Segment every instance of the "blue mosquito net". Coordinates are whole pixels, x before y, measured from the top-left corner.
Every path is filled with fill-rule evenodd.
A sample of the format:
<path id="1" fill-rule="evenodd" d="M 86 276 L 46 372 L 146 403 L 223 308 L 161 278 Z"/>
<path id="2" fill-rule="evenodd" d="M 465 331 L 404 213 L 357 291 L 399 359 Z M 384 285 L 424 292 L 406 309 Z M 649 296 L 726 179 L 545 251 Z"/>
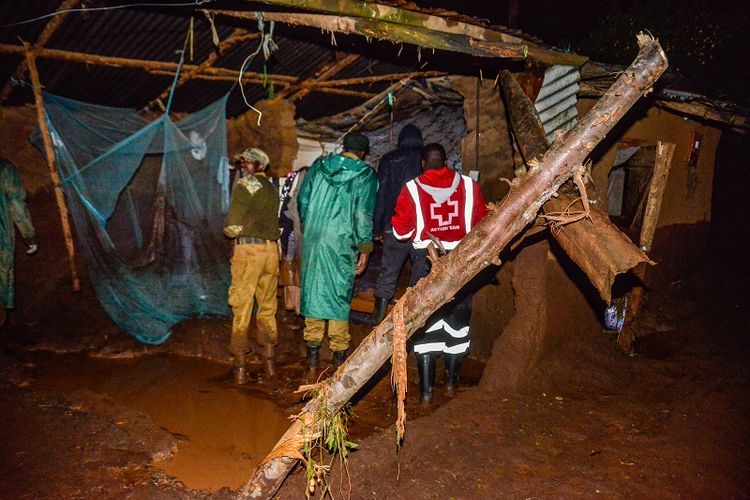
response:
<path id="1" fill-rule="evenodd" d="M 225 121 L 226 97 L 180 121 L 172 121 L 167 113 L 149 124 L 134 110 L 93 105 L 45 94 L 44 100 L 58 167 L 81 249 L 98 298 L 107 312 L 119 326 L 145 344 L 160 344 L 167 339 L 174 324 L 188 317 L 229 314 L 226 295 L 229 282 L 229 247 L 222 234 L 223 219 L 229 204 L 229 181 Z"/>

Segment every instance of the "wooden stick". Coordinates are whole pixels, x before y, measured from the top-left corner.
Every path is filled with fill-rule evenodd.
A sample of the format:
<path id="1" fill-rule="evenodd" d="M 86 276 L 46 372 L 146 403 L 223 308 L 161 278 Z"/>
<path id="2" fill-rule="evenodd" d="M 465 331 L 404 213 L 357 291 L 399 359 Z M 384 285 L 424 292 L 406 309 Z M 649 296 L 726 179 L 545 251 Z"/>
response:
<path id="1" fill-rule="evenodd" d="M 63 234 L 67 250 L 72 283 L 73 292 L 80 290 L 80 284 L 75 261 L 75 249 L 69 219 L 69 214 L 57 169 L 55 155 L 46 116 L 40 81 L 34 54 L 27 43 L 25 55 L 29 72 L 32 82 L 38 122 L 42 138 L 50 176 L 54 190 L 60 217 Z"/>
<path id="2" fill-rule="evenodd" d="M 531 169 L 521 183 L 506 196 L 500 206 L 493 209 L 460 243 L 452 252 L 440 258 L 433 266 L 432 272 L 420 281 L 399 302 L 395 310 L 403 309 L 403 322 L 409 336 L 426 321 L 430 314 L 452 299 L 473 276 L 496 260 L 500 252 L 519 232 L 536 218 L 539 210 L 573 174 L 595 147 L 643 94 L 649 91 L 667 66 L 667 60 L 658 42 L 649 36 L 639 34 L 638 39 L 640 51 L 632 65 L 626 70 L 605 95 L 573 129 L 553 143 L 545 155 L 539 168 Z M 321 403 L 337 412 L 380 368 L 391 357 L 394 319 L 392 310 L 381 323 L 362 342 L 343 365 L 326 381 L 321 393 L 327 395 Z M 239 498 L 270 498 L 275 494 L 286 476 L 296 463 L 295 458 L 277 457 L 263 462 L 257 467 L 249 481 L 240 490 Z M 277 444 L 276 449 L 289 444 L 291 438 L 300 432 L 299 418 Z M 315 411 L 314 402 L 309 402 L 303 410 L 303 415 Z"/>
<path id="3" fill-rule="evenodd" d="M 331 87 L 359 85 L 380 82 L 396 82 L 405 78 L 416 79 L 438 77 L 447 75 L 447 73 L 440 71 L 417 71 L 415 72 L 399 73 L 370 76 L 336 80 L 319 81 L 313 80 L 301 83 L 301 86 L 308 88 L 314 88 L 320 86 Z"/>
<path id="4" fill-rule="evenodd" d="M 378 95 L 378 94 L 370 92 L 356 91 L 345 89 L 338 88 L 320 87 L 314 87 L 310 89 L 309 88 L 309 92 L 316 92 L 355 97 L 366 99 L 370 99 Z"/>
<path id="5" fill-rule="evenodd" d="M 676 145 L 673 143 L 666 143 L 659 141 L 657 144 L 654 169 L 650 182 L 647 202 L 640 237 L 640 242 L 641 248 L 645 253 L 650 251 L 657 224 L 660 214 L 663 197 L 673 158 Z"/>
<path id="6" fill-rule="evenodd" d="M 178 63 L 171 62 L 136 59 L 108 56 L 46 48 L 35 50 L 35 57 L 117 68 L 134 68 L 149 71 L 167 71 L 174 75 L 178 68 Z M 184 64 L 181 68 L 185 71 L 195 72 L 193 78 L 199 75 L 222 76 L 237 79 L 240 71 L 225 68 L 211 67 L 201 67 L 197 65 Z M 264 79 L 275 84 L 292 83 L 298 79 L 294 76 L 273 74 L 265 75 L 258 73 L 245 71 L 243 75 L 260 79 Z M 23 55 L 26 51 L 25 47 L 9 44 L 0 44 L 0 54 L 14 54 Z"/>
<path id="7" fill-rule="evenodd" d="M 296 85 L 287 89 L 286 94 L 280 93 L 279 97 L 282 98 L 290 95 L 289 99 L 292 103 L 305 97 L 311 90 L 300 85 L 306 81 L 325 81 L 334 76 L 350 65 L 359 60 L 361 56 L 354 54 L 348 54 L 340 59 L 328 62 L 322 66 L 315 72 L 313 77 L 309 79 L 300 79 L 300 82 Z"/>
<path id="8" fill-rule="evenodd" d="M 34 47 L 43 47 L 47 43 L 62 24 L 69 13 L 67 11 L 75 8 L 80 4 L 81 0 L 64 0 L 60 5 L 55 16 L 52 17 L 34 43 Z M 14 82 L 22 78 L 28 68 L 27 60 L 24 58 L 17 66 L 12 77 L 8 80 L 0 93 L 0 105 L 7 100 L 15 86 Z"/>
<path id="9" fill-rule="evenodd" d="M 202 74 L 194 74 L 190 79 L 197 80 L 227 82 L 236 82 L 238 78 L 231 76 L 226 76 Z M 243 83 L 255 85 L 264 85 L 264 81 L 263 78 L 251 75 L 247 76 L 243 75 Z M 174 76 L 174 72 L 165 70 L 146 70 L 149 74 L 163 76 Z M 282 88 L 285 88 L 291 84 L 288 82 L 274 82 L 274 85 L 277 85 Z"/>

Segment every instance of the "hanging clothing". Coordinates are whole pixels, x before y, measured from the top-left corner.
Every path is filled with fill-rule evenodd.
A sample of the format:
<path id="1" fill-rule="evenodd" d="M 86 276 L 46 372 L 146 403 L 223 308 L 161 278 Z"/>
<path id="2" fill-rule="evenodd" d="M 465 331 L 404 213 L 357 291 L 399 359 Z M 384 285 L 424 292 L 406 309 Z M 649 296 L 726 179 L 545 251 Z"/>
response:
<path id="1" fill-rule="evenodd" d="M 15 242 L 15 225 L 24 238 L 30 239 L 35 237 L 35 232 L 26 203 L 26 193 L 17 170 L 11 162 L 0 158 L 0 309 L 14 308 L 14 264 Z"/>
<path id="2" fill-rule="evenodd" d="M 348 153 L 323 156 L 315 161 L 305 176 L 297 199 L 299 212 L 303 228 L 301 299 L 301 311 L 304 316 L 320 319 L 348 320 L 358 254 L 372 252 L 372 218 L 378 184 L 375 172 L 368 164 Z"/>

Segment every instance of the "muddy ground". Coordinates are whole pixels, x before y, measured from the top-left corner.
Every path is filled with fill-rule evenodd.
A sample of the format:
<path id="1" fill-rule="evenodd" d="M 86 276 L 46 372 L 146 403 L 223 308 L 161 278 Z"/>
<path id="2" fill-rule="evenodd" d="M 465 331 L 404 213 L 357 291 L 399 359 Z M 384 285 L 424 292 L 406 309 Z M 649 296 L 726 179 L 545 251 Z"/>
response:
<path id="1" fill-rule="evenodd" d="M 437 404 L 426 410 L 416 405 L 416 372 L 410 359 L 407 436 L 398 454 L 392 425 L 396 414 L 386 375 L 357 401 L 351 435 L 360 446 L 349 461 L 353 498 L 436 498 L 635 497 L 738 498 L 750 494 L 750 341 L 747 334 L 750 321 L 746 284 L 750 269 L 744 257 L 750 231 L 740 206 L 746 183 L 736 182 L 736 174 L 744 172 L 747 155 L 737 155 L 736 168 L 729 170 L 715 203 L 713 246 L 693 272 L 649 293 L 635 356 L 624 356 L 600 330 L 569 338 L 552 351 L 515 392 L 487 391 L 476 385 L 483 370 L 480 363 L 467 368 L 467 384 L 452 401 L 445 399 L 439 386 Z M 271 443 L 284 429 L 279 415 L 293 415 L 302 405 L 301 395 L 293 394 L 301 379 L 302 343 L 293 317 L 281 313 L 280 380 L 258 380 L 238 390 L 228 380 L 228 318 L 193 320 L 178 325 L 164 347 L 144 347 L 115 327 L 98 304 L 84 275 L 82 292 L 69 294 L 65 266 L 46 267 L 39 262 L 65 263 L 64 249 L 54 211 L 50 192 L 29 201 L 42 246 L 35 258 L 17 254 L 18 306 L 0 336 L 0 498 L 232 498 L 235 492 L 223 483 L 240 484 L 262 456 L 263 441 L 251 450 L 223 444 L 186 469 L 172 470 L 186 443 L 196 446 L 201 429 L 185 431 L 167 418 L 187 412 L 177 407 L 180 399 L 195 399 L 197 405 L 226 406 L 225 414 L 212 414 L 223 434 L 233 434 L 243 423 L 229 416 L 251 410 L 247 398 L 260 398 L 273 407 L 254 428 Z M 298 469 L 281 488 L 279 498 L 304 498 L 305 480 Z M 346 497 L 348 481 L 341 482 L 341 468 L 335 466 L 331 478 L 335 497 Z M 215 471 L 228 468 L 229 460 L 240 471 L 230 481 Z M 368 330 L 360 326 L 353 331 L 356 344 Z M 168 397 L 172 390 L 181 395 L 176 402 Z"/>
<path id="2" fill-rule="evenodd" d="M 349 461 L 353 498 L 468 498 L 566 496 L 729 498 L 747 496 L 750 482 L 748 399 L 748 312 L 738 271 L 714 259 L 690 276 L 668 288 L 651 291 L 636 356 L 621 355 L 609 338 L 597 332 L 573 339 L 543 364 L 520 392 L 504 394 L 467 386 L 451 402 L 443 399 L 432 409 L 424 411 L 415 404 L 416 386 L 411 385 L 407 437 L 397 454 L 392 426 L 395 413 L 385 378 L 354 407 L 361 419 L 353 424 L 353 436 L 360 446 Z M 61 321 L 9 325 L 3 332 L 0 443 L 3 459 L 0 468 L 0 496 L 4 498 L 229 498 L 234 494 L 229 488 L 193 490 L 155 465 L 168 461 L 183 437 L 159 425 L 152 416 L 116 402 L 111 395 L 56 382 L 67 377 L 62 369 L 51 378 L 39 352 L 82 352 L 88 358 L 129 358 L 155 354 L 198 356 L 226 364 L 226 319 L 191 321 L 178 326 L 172 340 L 160 348 L 140 346 L 108 323 L 86 290 L 57 312 Z M 301 354 L 293 318 L 281 317 L 284 325 L 280 380 L 255 382 L 252 389 L 290 415 L 299 408 L 302 399 L 291 392 L 299 382 Z M 305 487 L 301 471 L 296 471 L 279 492 L 279 498 L 301 498 Z M 83 311 L 87 313 L 90 326 L 69 320 Z M 332 479 L 337 498 L 341 472 L 335 466 Z M 366 328 L 357 328 L 358 339 Z"/>

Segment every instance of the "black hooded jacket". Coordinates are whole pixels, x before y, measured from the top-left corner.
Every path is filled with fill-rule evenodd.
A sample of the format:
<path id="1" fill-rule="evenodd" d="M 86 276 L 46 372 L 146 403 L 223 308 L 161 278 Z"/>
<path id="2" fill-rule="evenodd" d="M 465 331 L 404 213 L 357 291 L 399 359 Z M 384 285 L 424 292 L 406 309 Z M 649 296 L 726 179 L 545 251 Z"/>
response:
<path id="1" fill-rule="evenodd" d="M 374 215 L 373 236 L 378 237 L 383 235 L 384 230 L 390 226 L 390 221 L 393 215 L 396 201 L 405 183 L 421 174 L 421 155 L 423 147 L 422 133 L 418 127 L 412 124 L 407 124 L 400 132 L 398 140 L 398 147 L 381 157 L 378 169 L 379 186 Z"/>

